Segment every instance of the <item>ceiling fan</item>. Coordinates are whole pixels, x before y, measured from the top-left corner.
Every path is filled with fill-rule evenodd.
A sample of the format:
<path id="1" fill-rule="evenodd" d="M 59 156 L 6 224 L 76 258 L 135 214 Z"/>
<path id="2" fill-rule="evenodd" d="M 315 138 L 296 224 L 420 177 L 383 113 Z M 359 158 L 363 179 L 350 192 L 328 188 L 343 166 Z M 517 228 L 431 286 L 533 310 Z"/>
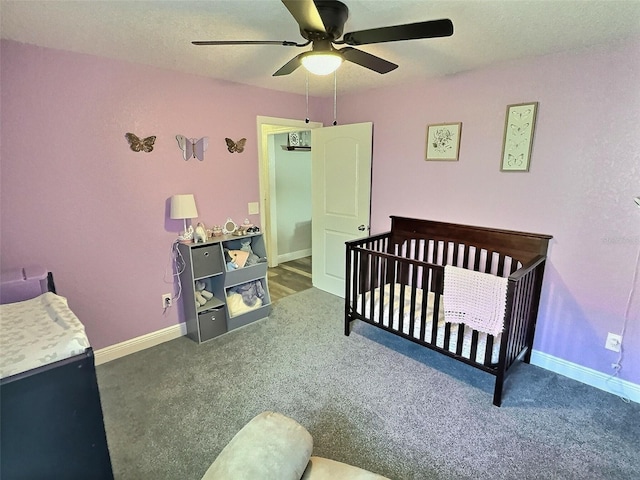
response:
<path id="1" fill-rule="evenodd" d="M 301 43 L 290 41 L 230 40 L 220 41 L 192 41 L 193 45 L 257 45 L 266 44 L 296 47 L 305 47 L 311 44 L 313 49 L 297 55 L 275 72 L 273 76 L 289 75 L 302 65 L 313 74 L 324 75 L 334 72 L 344 61 L 352 62 L 379 73 L 384 74 L 396 69 L 398 65 L 376 56 L 352 47 L 353 46 L 418 39 L 452 36 L 453 32 L 453 25 L 450 19 L 442 19 L 349 32 L 342 36 L 344 26 L 349 14 L 348 7 L 342 2 L 335 0 L 281 0 L 299 25 L 301 36 L 308 41 Z M 337 50 L 333 45 L 349 45 Z"/>

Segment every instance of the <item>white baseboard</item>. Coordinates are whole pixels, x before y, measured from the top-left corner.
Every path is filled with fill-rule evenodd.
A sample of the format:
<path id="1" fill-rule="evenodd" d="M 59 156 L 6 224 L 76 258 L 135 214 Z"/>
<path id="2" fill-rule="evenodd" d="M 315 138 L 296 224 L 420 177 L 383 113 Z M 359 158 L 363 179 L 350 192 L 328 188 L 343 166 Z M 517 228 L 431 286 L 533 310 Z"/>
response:
<path id="1" fill-rule="evenodd" d="M 95 364 L 99 365 L 160 344 L 180 337 L 186 335 L 186 326 L 183 322 L 170 327 L 138 337 L 101 349 L 94 351 Z"/>
<path id="2" fill-rule="evenodd" d="M 608 375 L 603 373 L 550 355 L 533 349 L 531 359 L 532 364 L 578 381 L 640 404 L 640 385 L 626 381 L 612 375 Z"/>
<path id="3" fill-rule="evenodd" d="M 304 249 L 306 250 L 301 250 L 280 255 L 278 255 L 278 263 L 282 263 L 299 259 L 307 257 L 312 255 L 312 249 Z"/>

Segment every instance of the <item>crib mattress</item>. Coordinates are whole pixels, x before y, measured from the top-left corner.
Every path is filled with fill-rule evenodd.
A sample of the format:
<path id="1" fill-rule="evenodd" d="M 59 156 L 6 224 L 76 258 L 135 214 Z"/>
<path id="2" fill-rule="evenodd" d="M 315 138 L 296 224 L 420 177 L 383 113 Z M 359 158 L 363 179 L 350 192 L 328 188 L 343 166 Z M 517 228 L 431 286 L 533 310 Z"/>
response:
<path id="1" fill-rule="evenodd" d="M 83 325 L 69 307 L 66 298 L 47 291 L 36 298 L 15 303 L 0 305 L 1 332 L 0 339 L 0 378 L 4 378 L 83 353 L 90 345 Z"/>
<path id="2" fill-rule="evenodd" d="M 410 334 L 411 294 L 411 288 L 397 283 L 393 286 L 394 294 L 393 316 L 389 315 L 391 284 L 386 284 L 382 287 L 383 303 L 382 325 L 389 327 L 389 319 L 392 318 L 392 329 L 399 331 L 400 307 L 400 298 L 402 287 L 406 288 L 403 309 L 403 333 L 417 339 L 422 338 L 421 322 L 423 297 L 423 290 L 418 288 L 416 290 L 414 330 Z M 376 323 L 380 323 L 380 302 L 381 288 L 380 287 L 357 297 L 356 312 L 362 315 Z M 436 346 L 455 353 L 460 328 L 460 324 L 452 323 L 450 330 L 450 340 L 448 345 L 444 347 L 445 331 L 444 309 L 441 296 L 439 302 Z M 473 329 L 464 325 L 462 357 L 483 364 L 487 339 L 487 333 L 478 332 L 478 344 L 475 358 L 471 358 L 471 348 Z M 426 302 L 425 338 L 429 341 L 431 337 L 435 297 L 434 292 L 428 292 Z M 496 335 L 494 341 L 491 356 L 491 363 L 497 363 L 499 358 L 500 342 L 501 335 Z M 374 305 L 372 316 L 370 302 L 373 295 Z"/>

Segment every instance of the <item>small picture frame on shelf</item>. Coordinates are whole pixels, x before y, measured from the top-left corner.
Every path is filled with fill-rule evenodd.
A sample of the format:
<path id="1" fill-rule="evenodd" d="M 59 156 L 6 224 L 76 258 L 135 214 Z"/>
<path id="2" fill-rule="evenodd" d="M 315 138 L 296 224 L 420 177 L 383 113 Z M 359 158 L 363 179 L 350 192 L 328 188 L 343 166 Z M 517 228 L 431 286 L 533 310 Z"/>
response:
<path id="1" fill-rule="evenodd" d="M 237 225 L 231 218 L 227 218 L 226 222 L 225 223 L 222 228 L 222 233 L 226 235 L 233 234 L 237 229 Z"/>
<path id="2" fill-rule="evenodd" d="M 300 132 L 294 131 L 288 133 L 288 145 L 292 147 L 296 147 L 301 145 L 301 143 Z"/>
<path id="3" fill-rule="evenodd" d="M 426 157 L 426 161 L 458 161 L 461 135 L 461 122 L 455 123 L 448 123 L 427 125 Z"/>

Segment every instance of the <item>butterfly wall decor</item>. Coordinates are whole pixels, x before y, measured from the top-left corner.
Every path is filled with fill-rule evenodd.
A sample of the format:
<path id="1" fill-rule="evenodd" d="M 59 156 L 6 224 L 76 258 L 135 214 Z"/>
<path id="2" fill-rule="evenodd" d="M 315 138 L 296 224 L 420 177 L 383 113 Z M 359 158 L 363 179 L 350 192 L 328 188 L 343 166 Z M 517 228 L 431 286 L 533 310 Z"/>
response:
<path id="1" fill-rule="evenodd" d="M 225 139 L 229 153 L 242 153 L 244 150 L 245 145 L 246 141 L 246 138 L 242 138 L 235 142 L 231 139 L 229 138 L 225 138 Z"/>
<path id="2" fill-rule="evenodd" d="M 126 133 L 125 136 L 128 141 L 130 145 L 131 150 L 135 152 L 142 152 L 148 153 L 152 151 L 156 136 L 151 136 L 141 139 L 133 133 Z"/>
<path id="3" fill-rule="evenodd" d="M 184 160 L 188 160 L 192 158 L 196 158 L 202 162 L 204 159 L 204 152 L 208 147 L 208 137 L 203 137 L 199 139 L 193 138 L 188 138 L 182 135 L 176 135 L 176 137 L 179 147 L 183 152 L 183 156 Z"/>

